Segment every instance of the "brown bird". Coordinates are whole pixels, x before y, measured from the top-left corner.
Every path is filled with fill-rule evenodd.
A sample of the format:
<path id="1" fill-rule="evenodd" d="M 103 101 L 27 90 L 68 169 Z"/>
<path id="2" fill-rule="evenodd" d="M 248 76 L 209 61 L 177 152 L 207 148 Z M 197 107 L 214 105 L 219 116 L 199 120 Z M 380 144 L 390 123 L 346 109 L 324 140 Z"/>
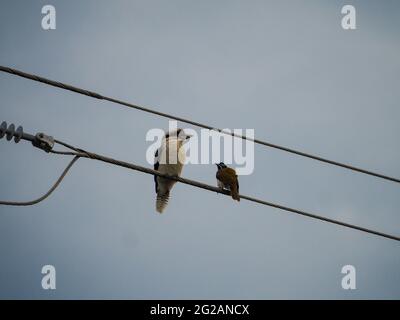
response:
<path id="1" fill-rule="evenodd" d="M 239 184 L 237 176 L 236 171 L 232 168 L 227 167 L 223 162 L 218 163 L 220 164 L 216 164 L 218 168 L 216 175 L 218 187 L 222 189 L 230 190 L 232 198 L 235 200 L 240 201 L 239 192 Z"/>

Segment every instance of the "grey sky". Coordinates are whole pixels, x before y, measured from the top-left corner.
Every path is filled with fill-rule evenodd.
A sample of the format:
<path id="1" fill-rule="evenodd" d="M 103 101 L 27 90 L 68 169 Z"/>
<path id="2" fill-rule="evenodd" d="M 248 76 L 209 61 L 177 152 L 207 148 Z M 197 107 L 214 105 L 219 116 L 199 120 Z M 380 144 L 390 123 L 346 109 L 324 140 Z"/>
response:
<path id="1" fill-rule="evenodd" d="M 2 0 L 0 6 L 0 64 L 30 72 L 215 126 L 255 129 L 255 137 L 399 177 L 400 95 L 400 70 L 399 49 L 400 7 L 397 1 L 52 1 Z M 243 201 L 236 203 L 229 198 L 179 184 L 174 188 L 169 206 L 163 215 L 156 214 L 153 180 L 151 176 L 83 159 L 79 161 L 53 196 L 39 205 L 25 208 L 0 207 L 0 298 L 216 298 L 259 299 L 282 298 L 400 298 L 400 243 Z M 261 147 L 255 146 L 255 174 L 241 177 L 240 186 L 243 193 L 394 234 L 400 235 L 400 189 L 398 185 Z M 168 120 L 0 73 L 1 119 L 23 126 L 26 132 L 43 131 L 67 142 L 116 158 L 145 165 L 146 133 L 150 128 L 167 128 Z M 47 155 L 24 142 L 16 145 L 2 139 L 0 143 L 2 162 L 0 170 L 0 199 L 28 200 L 44 193 L 67 163 L 67 158 Z M 191 165 L 184 168 L 184 177 L 215 184 L 215 165 Z M 357 31 L 344 31 L 340 24 L 342 5 L 351 3 L 357 8 Z M 41 266 L 53 264 L 57 271 L 57 290 L 50 292 L 41 289 Z M 41 7 L 50 2 L 57 9 L 57 30 L 41 30 Z M 344 291 L 341 287 L 341 266 L 353 264 L 357 271 L 357 291 Z"/>

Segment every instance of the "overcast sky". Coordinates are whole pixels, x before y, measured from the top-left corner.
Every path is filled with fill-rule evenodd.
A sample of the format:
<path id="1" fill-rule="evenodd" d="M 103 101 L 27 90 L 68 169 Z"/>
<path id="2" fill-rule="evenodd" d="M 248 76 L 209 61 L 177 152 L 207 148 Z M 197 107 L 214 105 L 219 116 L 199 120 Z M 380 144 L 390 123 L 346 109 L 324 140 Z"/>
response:
<path id="1" fill-rule="evenodd" d="M 253 129 L 257 138 L 395 176 L 400 178 L 400 107 L 400 46 L 398 33 L 400 26 L 400 6 L 398 1 L 121 1 L 38 1 L 2 0 L 0 6 L 0 64 L 29 72 L 218 127 Z M 138 298 L 309 299 L 400 298 L 400 243 L 245 201 L 238 203 L 227 197 L 181 184 L 174 186 L 168 207 L 162 215 L 156 214 L 153 178 L 148 175 L 82 158 L 49 199 L 32 207 L 0 207 L 0 298 Z M 255 149 L 255 169 L 254 174 L 240 177 L 240 191 L 245 194 L 400 236 L 400 188 L 397 184 L 331 166 L 257 145 Z M 0 119 L 20 125 L 29 133 L 43 132 L 80 147 L 112 157 L 146 166 L 146 133 L 153 128 L 168 129 L 168 120 L 0 72 Z M 24 141 L 16 144 L 1 139 L 0 200 L 30 200 L 46 192 L 68 162 L 67 157 L 46 154 Z M 216 166 L 211 165 L 186 165 L 183 176 L 214 185 Z M 41 28 L 41 6 L 50 3 L 56 7 L 57 30 L 45 31 Z M 341 6 L 352 3 L 357 9 L 357 30 L 341 29 Z M 57 290 L 44 291 L 41 286 L 41 267 L 47 263 L 56 267 Z M 343 290 L 341 268 L 348 263 L 356 268 L 357 290 Z"/>

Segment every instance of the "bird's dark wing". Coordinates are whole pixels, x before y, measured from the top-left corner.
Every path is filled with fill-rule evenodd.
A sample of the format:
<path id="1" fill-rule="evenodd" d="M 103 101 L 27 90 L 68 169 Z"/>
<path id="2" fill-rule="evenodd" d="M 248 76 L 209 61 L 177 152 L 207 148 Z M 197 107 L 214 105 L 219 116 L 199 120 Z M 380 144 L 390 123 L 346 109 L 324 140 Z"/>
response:
<path id="1" fill-rule="evenodd" d="M 236 174 L 236 177 L 237 189 L 239 193 L 239 181 L 237 176 Z"/>
<path id="2" fill-rule="evenodd" d="M 219 180 L 219 169 L 216 173 L 216 179 Z"/>
<path id="3" fill-rule="evenodd" d="M 158 171 L 159 165 L 158 154 L 158 150 L 156 150 L 155 155 L 154 170 Z M 154 175 L 155 188 L 155 192 L 157 193 L 158 185 L 157 177 L 158 176 Z"/>

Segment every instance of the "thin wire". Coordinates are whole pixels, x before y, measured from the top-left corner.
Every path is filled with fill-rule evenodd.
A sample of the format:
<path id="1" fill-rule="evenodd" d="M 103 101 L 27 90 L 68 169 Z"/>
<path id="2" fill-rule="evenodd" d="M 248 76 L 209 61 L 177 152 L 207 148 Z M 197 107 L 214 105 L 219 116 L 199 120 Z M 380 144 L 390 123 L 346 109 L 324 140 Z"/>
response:
<path id="1" fill-rule="evenodd" d="M 163 117 L 176 120 L 184 123 L 199 127 L 246 140 L 253 141 L 254 143 L 277 149 L 300 156 L 308 158 L 361 173 L 398 183 L 400 183 L 400 179 L 367 170 L 347 164 L 331 160 L 325 158 L 275 144 L 241 135 L 231 132 L 224 131 L 223 129 L 216 128 L 197 122 L 172 115 L 154 110 L 113 98 L 105 96 L 95 92 L 83 89 L 35 75 L 7 67 L 0 66 L 0 71 L 12 74 L 52 86 L 71 91 L 94 98 L 109 101 L 121 105 Z"/>
<path id="2" fill-rule="evenodd" d="M 59 140 L 54 141 L 76 152 L 59 152 L 51 151 L 49 152 L 60 154 L 66 154 L 75 155 L 75 157 L 83 157 L 100 161 L 134 170 L 170 179 L 199 188 L 230 196 L 230 192 L 225 190 L 196 181 L 176 176 L 170 176 L 148 168 L 122 161 L 107 157 L 91 152 L 86 151 L 82 149 L 77 148 Z M 311 218 L 342 226 L 353 229 L 390 239 L 400 241 L 400 237 L 377 231 L 337 220 L 328 218 L 304 211 L 292 208 L 267 201 L 244 195 L 240 195 L 240 198 L 243 199 L 260 204 L 273 207 L 282 210 L 290 212 Z"/>
<path id="3" fill-rule="evenodd" d="M 59 140 L 55 140 L 55 142 L 74 151 L 75 152 L 50 150 L 51 153 L 61 155 L 74 155 L 74 157 L 63 172 L 56 182 L 46 194 L 35 200 L 27 202 L 22 202 L 0 201 L 0 205 L 21 206 L 25 206 L 37 204 L 45 199 L 56 189 L 68 172 L 74 163 L 81 157 L 97 160 L 107 163 L 154 175 L 177 181 L 200 188 L 229 196 L 230 196 L 230 192 L 196 181 L 176 176 L 172 176 L 147 168 L 141 166 L 107 157 L 78 148 L 75 147 Z M 372 234 L 394 240 L 400 241 L 400 237 L 351 224 L 317 215 L 301 210 L 295 209 L 241 194 L 240 198 L 253 202 L 268 206 L 274 207 L 278 209 L 294 213 L 311 218 L 335 224 L 349 228 Z"/>
<path id="4" fill-rule="evenodd" d="M 49 191 L 42 196 L 34 200 L 30 201 L 23 202 L 9 201 L 0 201 L 0 205 L 17 206 L 27 206 L 34 205 L 44 200 L 51 195 L 51 194 L 59 185 L 70 169 L 75 162 L 79 159 L 79 155 L 75 155 L 75 156 L 69 163 L 60 176 L 54 184 L 49 190 Z M 57 151 L 53 151 L 54 153 L 58 153 Z M 66 154 L 64 153 L 59 153 L 62 154 Z"/>

